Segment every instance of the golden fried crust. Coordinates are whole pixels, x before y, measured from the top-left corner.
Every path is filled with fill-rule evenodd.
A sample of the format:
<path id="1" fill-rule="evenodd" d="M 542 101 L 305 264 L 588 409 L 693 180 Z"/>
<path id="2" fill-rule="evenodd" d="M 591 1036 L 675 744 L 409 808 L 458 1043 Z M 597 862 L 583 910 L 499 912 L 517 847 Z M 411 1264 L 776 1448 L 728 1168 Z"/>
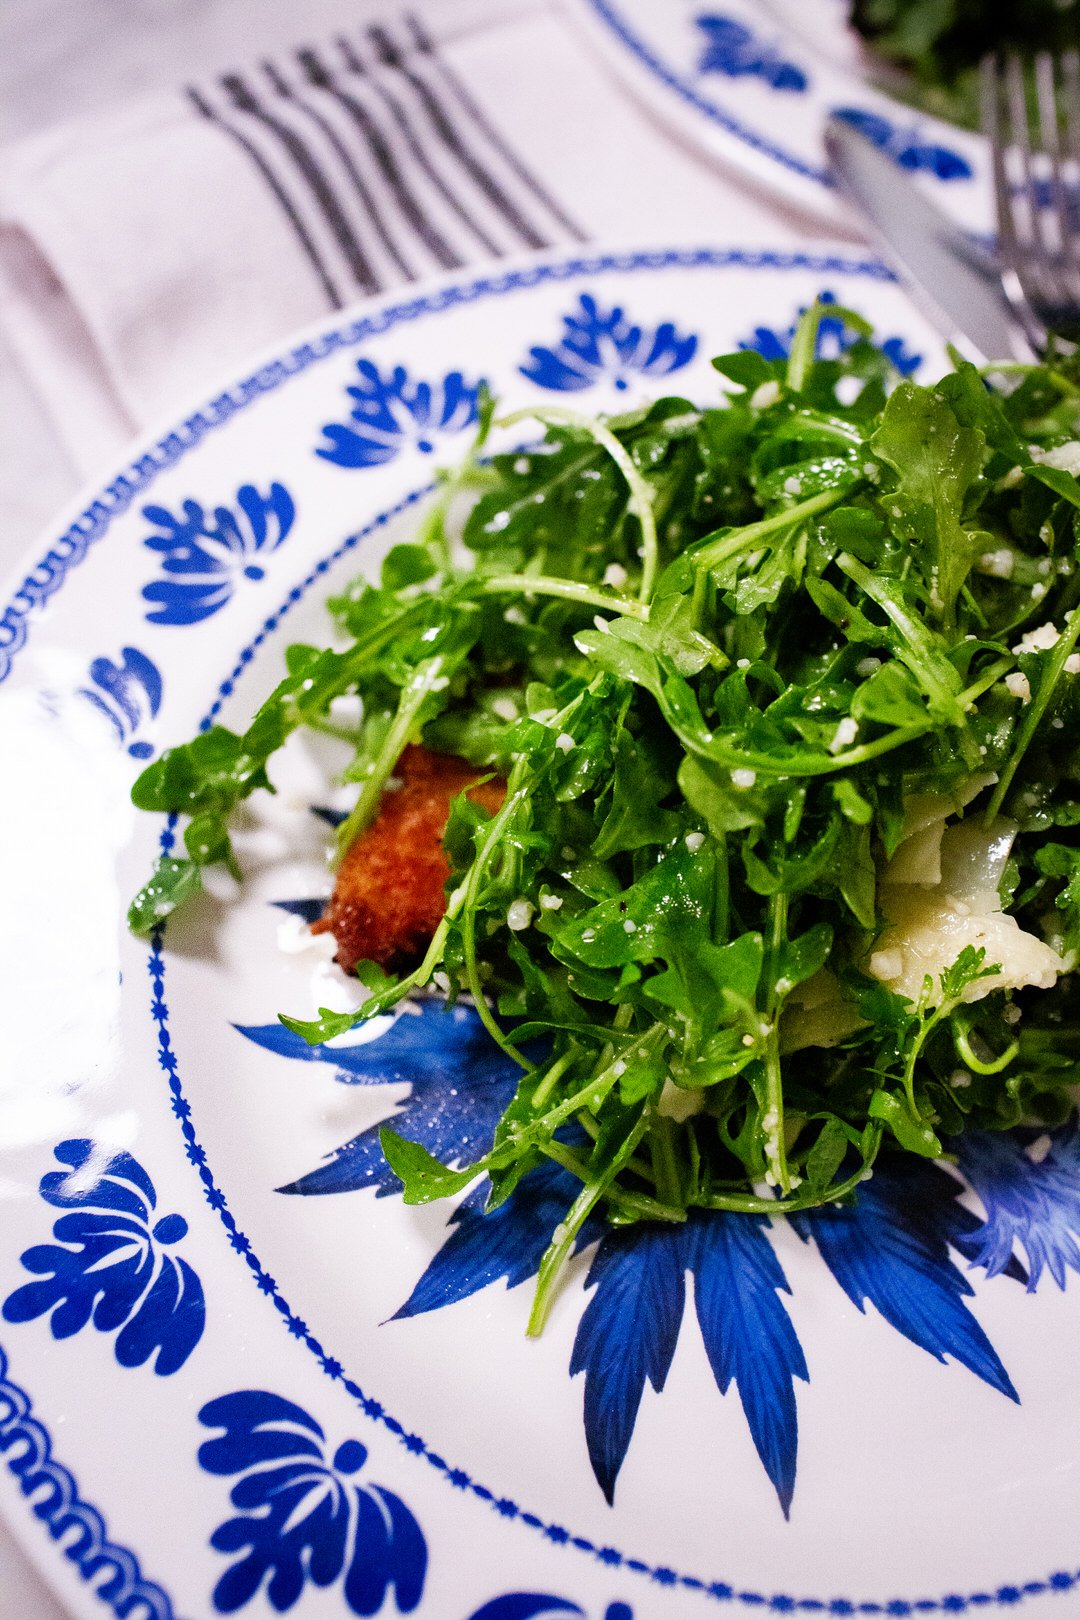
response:
<path id="1" fill-rule="evenodd" d="M 505 783 L 499 778 L 475 786 L 478 770 L 459 757 L 437 754 L 419 745 L 405 748 L 394 774 L 401 787 L 384 792 L 376 819 L 351 844 L 340 865 L 334 890 L 321 918 L 312 927 L 314 933 L 332 932 L 337 944 L 336 962 L 349 974 L 365 959 L 395 971 L 410 968 L 421 958 L 445 911 L 444 885 L 451 869 L 442 844 L 452 799 L 467 789 L 469 798 L 493 815 L 505 798 Z"/>

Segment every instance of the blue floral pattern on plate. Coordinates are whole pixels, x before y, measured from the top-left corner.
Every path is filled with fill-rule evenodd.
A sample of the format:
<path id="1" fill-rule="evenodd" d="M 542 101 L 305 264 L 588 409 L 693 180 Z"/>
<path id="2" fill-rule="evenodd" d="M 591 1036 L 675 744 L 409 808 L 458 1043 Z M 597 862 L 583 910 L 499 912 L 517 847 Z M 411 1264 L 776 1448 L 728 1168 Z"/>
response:
<path id="1" fill-rule="evenodd" d="M 945 182 L 969 180 L 973 175 L 972 167 L 963 155 L 951 148 L 921 138 L 917 128 L 895 124 L 882 114 L 851 106 L 832 108 L 832 115 L 848 123 L 894 160 L 902 168 L 915 172 L 926 172 Z"/>
<path id="2" fill-rule="evenodd" d="M 300 1406 L 266 1390 L 242 1390 L 216 1398 L 202 1407 L 198 1418 L 207 1427 L 224 1431 L 199 1447 L 198 1461 L 209 1474 L 237 1477 L 229 1499 L 239 1513 L 216 1528 L 210 1539 L 217 1552 L 243 1555 L 224 1573 L 213 1591 L 216 1610 L 230 1614 L 245 1606 L 266 1582 L 266 1598 L 278 1613 L 294 1607 L 307 1583 L 326 1588 L 343 1577 L 342 1595 L 351 1612 L 363 1616 L 377 1615 L 391 1593 L 400 1612 L 411 1613 L 421 1602 L 427 1565 L 427 1544 L 415 1517 L 397 1495 L 376 1484 L 360 1484 L 354 1479 L 367 1460 L 367 1450 L 357 1439 L 346 1439 L 329 1454 L 323 1428 Z"/>
<path id="3" fill-rule="evenodd" d="M 590 293 L 581 293 L 577 308 L 563 317 L 563 338 L 553 347 L 531 347 L 530 360 L 519 367 L 520 374 L 544 388 L 566 392 L 584 391 L 602 381 L 611 381 L 620 392 L 628 388 L 630 378 L 660 378 L 688 366 L 697 351 L 698 339 L 694 334 L 682 333 L 668 320 L 649 328 L 631 322 L 618 304 L 606 310 Z"/>
<path id="4" fill-rule="evenodd" d="M 135 734 L 143 723 L 157 717 L 163 694 L 163 680 L 157 664 L 138 648 L 126 646 L 121 649 L 120 665 L 102 656 L 91 661 L 88 672 L 93 688 L 82 688 L 82 695 L 112 724 L 121 745 L 127 740 L 127 752 L 134 758 L 142 760 L 150 757 L 154 747 L 147 740 L 135 738 Z"/>
<path id="5" fill-rule="evenodd" d="M 756 350 L 767 360 L 787 359 L 798 320 L 805 310 L 800 308 L 786 329 L 761 326 L 755 328 L 752 335 L 740 341 L 739 348 Z M 856 340 L 857 334 L 846 323 L 841 314 L 826 314 L 822 318 L 819 325 L 816 347 L 817 359 L 837 358 Z M 910 349 L 902 335 L 874 339 L 901 376 L 912 376 L 922 363 L 922 356 Z M 833 291 L 826 289 L 817 294 L 820 303 L 833 306 L 838 302 Z"/>
<path id="6" fill-rule="evenodd" d="M 456 434 L 478 421 L 479 382 L 467 382 L 460 371 L 450 371 L 438 383 L 411 380 L 406 368 L 398 365 L 384 374 L 374 362 L 365 358 L 355 362 L 360 382 L 346 387 L 346 392 L 354 402 L 350 414 L 355 427 L 344 423 L 328 423 L 322 427 L 327 443 L 316 448 L 316 455 L 336 465 L 351 469 L 385 465 L 411 446 L 424 454 L 433 453 L 440 436 Z"/>
<path id="7" fill-rule="evenodd" d="M 759 77 L 774 90 L 801 93 L 806 91 L 809 81 L 806 72 L 795 63 L 785 58 L 773 44 L 763 40 L 745 25 L 721 12 L 698 15 L 694 21 L 705 36 L 698 62 L 698 71 L 703 74 L 717 72 L 733 78 L 745 76 Z"/>
<path id="8" fill-rule="evenodd" d="M 572 1601 L 549 1594 L 524 1592 L 515 1592 L 490 1600 L 470 1616 L 468 1620 L 535 1620 L 542 1616 L 550 1616 L 557 1620 L 563 1617 L 586 1616 L 586 1611 Z M 631 1607 L 617 1600 L 606 1607 L 601 1620 L 634 1620 Z"/>
<path id="9" fill-rule="evenodd" d="M 276 550 L 289 535 L 295 518 L 294 500 L 284 485 L 274 480 L 264 496 L 251 484 L 243 484 L 237 491 L 235 509 L 221 504 L 208 513 L 201 502 L 185 499 L 179 517 L 158 504 L 145 506 L 141 513 L 157 530 L 142 542 L 163 557 L 161 568 L 166 577 L 143 587 L 142 597 L 153 606 L 146 616 L 150 623 L 187 626 L 209 618 L 229 602 L 239 579 L 260 580 L 265 573 L 258 554 Z"/>
<path id="10" fill-rule="evenodd" d="M 153 1183 L 139 1162 L 125 1151 L 103 1158 L 89 1139 L 62 1141 L 54 1155 L 64 1168 L 44 1175 L 38 1191 L 48 1204 L 65 1211 L 53 1224 L 54 1245 L 37 1245 L 23 1252 L 22 1263 L 38 1279 L 24 1284 L 5 1298 L 2 1314 L 6 1322 L 23 1323 L 50 1313 L 52 1338 L 62 1341 L 78 1333 L 89 1323 L 103 1333 L 117 1332 L 114 1348 L 117 1361 L 124 1367 L 141 1366 L 157 1352 L 154 1369 L 160 1377 L 175 1373 L 184 1365 L 202 1336 L 205 1323 L 205 1302 L 200 1278 L 183 1258 L 167 1253 L 188 1234 L 187 1222 L 175 1212 L 155 1219 L 156 1195 Z"/>
<path id="11" fill-rule="evenodd" d="M 629 1446 L 646 1382 L 663 1391 L 685 1314 L 687 1274 L 693 1277 L 697 1324 L 721 1395 L 736 1387 L 758 1455 L 786 1514 L 795 1488 L 798 1426 L 795 1388 L 811 1374 L 783 1298 L 791 1293 L 764 1218 L 693 1215 L 683 1228 L 646 1224 L 611 1230 L 595 1219 L 581 1231 L 579 1249 L 596 1245 L 586 1283 L 588 1298 L 577 1330 L 569 1370 L 584 1375 L 584 1430 L 594 1474 L 610 1502 Z M 834 1279 L 862 1313 L 869 1303 L 898 1332 L 942 1363 L 949 1357 L 1012 1401 L 1019 1398 L 1007 1371 L 968 1304 L 974 1290 L 955 1259 L 1033 1286 L 1044 1268 L 1063 1285 L 1067 1269 L 1080 1270 L 1080 1205 L 1073 1166 L 1080 1155 L 1080 1135 L 1072 1125 L 1041 1139 L 1035 1152 L 1019 1138 L 970 1138 L 961 1144 L 961 1163 L 987 1210 L 983 1218 L 961 1203 L 962 1181 L 938 1165 L 896 1157 L 882 1161 L 854 1204 L 791 1219 L 802 1240 L 813 1244 Z M 483 1152 L 515 1087 L 517 1069 L 494 1047 L 473 1010 L 424 1002 L 375 1040 L 340 1048 L 311 1047 L 279 1024 L 236 1027 L 246 1038 L 286 1058 L 330 1065 L 342 1083 L 370 1085 L 410 1082 L 411 1089 L 394 1118 L 394 1128 L 447 1162 L 466 1162 Z M 569 1173 L 548 1162 L 530 1174 L 496 1210 L 484 1215 L 485 1183 L 472 1188 L 448 1219 L 448 1236 L 396 1314 L 398 1320 L 458 1303 L 502 1278 L 511 1288 L 535 1275 L 551 1229 L 572 1201 L 576 1187 Z M 295 1196 L 369 1189 L 384 1197 L 401 1188 L 382 1156 L 376 1124 L 358 1134 L 312 1171 L 279 1190 Z M 1028 1253 L 1032 1276 L 1010 1248 L 1015 1236 Z"/>

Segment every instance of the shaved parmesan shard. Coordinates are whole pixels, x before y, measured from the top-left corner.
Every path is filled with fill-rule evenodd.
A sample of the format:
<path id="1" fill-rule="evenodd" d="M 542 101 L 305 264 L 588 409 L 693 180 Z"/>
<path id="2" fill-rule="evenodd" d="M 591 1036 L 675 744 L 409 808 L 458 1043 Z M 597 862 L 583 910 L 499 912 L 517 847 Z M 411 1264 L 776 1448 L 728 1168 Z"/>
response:
<path id="1" fill-rule="evenodd" d="M 930 828 L 924 828 L 901 844 L 881 875 L 879 906 L 889 925 L 874 943 L 865 968 L 896 993 L 918 1002 L 927 974 L 933 982 L 929 1005 L 941 1002 L 940 976 L 953 964 L 966 946 L 985 950 L 985 964 L 1001 970 L 968 985 L 962 999 L 975 1002 L 995 989 L 1051 988 L 1066 964 L 1048 944 L 1022 929 L 1001 907 L 999 887 L 1018 827 L 1013 823 L 998 817 L 987 826 L 979 816 L 967 822 L 936 823 L 936 851 L 928 855 L 925 840 Z M 924 842 L 917 851 L 907 850 L 920 837 Z"/>
<path id="2" fill-rule="evenodd" d="M 700 1112 L 704 1105 L 704 1099 L 701 1091 L 695 1091 L 679 1088 L 668 1076 L 655 1109 L 661 1116 L 668 1117 L 680 1123 Z"/>
<path id="3" fill-rule="evenodd" d="M 780 1047 L 783 1055 L 810 1047 L 834 1047 L 867 1023 L 853 1003 L 844 999 L 840 981 L 828 968 L 823 968 L 793 990 L 783 1010 L 780 1026 Z"/>
<path id="4" fill-rule="evenodd" d="M 993 773 L 982 773 L 971 777 L 950 794 L 918 793 L 906 798 L 901 838 L 883 877 L 883 881 L 898 884 L 936 885 L 941 882 L 941 842 L 948 817 L 957 815 L 985 788 L 997 780 Z"/>

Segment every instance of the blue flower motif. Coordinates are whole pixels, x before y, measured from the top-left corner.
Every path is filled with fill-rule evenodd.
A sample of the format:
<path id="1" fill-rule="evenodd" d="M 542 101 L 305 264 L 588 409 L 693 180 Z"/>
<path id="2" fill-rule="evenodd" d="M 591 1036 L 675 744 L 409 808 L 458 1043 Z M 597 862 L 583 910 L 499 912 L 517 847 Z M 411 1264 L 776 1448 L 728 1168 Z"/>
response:
<path id="1" fill-rule="evenodd" d="M 984 1267 L 990 1278 L 1014 1265 L 1014 1249 L 1017 1244 L 1025 1251 L 1030 1275 L 1027 1289 L 1033 1293 L 1045 1268 L 1060 1288 L 1065 1289 L 1068 1269 L 1080 1270 L 1080 1134 L 1075 1120 L 1048 1134 L 1030 1130 L 1007 1134 L 964 1135 L 957 1143 L 959 1166 L 981 1199 L 987 1218 L 965 1250 L 971 1262 Z"/>
<path id="2" fill-rule="evenodd" d="M 762 40 L 743 24 L 726 15 L 713 13 L 698 16 L 694 21 L 706 36 L 697 66 L 700 73 L 719 72 L 733 78 L 745 76 L 759 77 L 775 90 L 803 93 L 807 90 L 809 80 L 804 70 L 781 55 L 775 46 Z"/>
<path id="3" fill-rule="evenodd" d="M 469 1616 L 469 1620 L 534 1620 L 540 1616 L 554 1616 L 558 1620 L 567 1616 L 584 1616 L 586 1612 L 577 1604 L 568 1599 L 549 1594 L 525 1592 L 514 1592 L 492 1599 Z M 627 1604 L 618 1601 L 607 1605 L 602 1620 L 633 1620 L 633 1612 Z"/>
<path id="4" fill-rule="evenodd" d="M 965 1301 L 974 1291 L 949 1256 L 950 1246 L 968 1254 L 979 1240 L 981 1222 L 957 1202 L 962 1185 L 945 1171 L 926 1161 L 897 1156 L 879 1160 L 872 1180 L 861 1187 L 854 1205 L 828 1207 L 791 1219 L 803 1240 L 813 1239 L 831 1273 L 861 1313 L 870 1302 L 891 1326 L 940 1362 L 948 1355 L 1010 1399 L 1019 1399 L 1003 1365 Z"/>
<path id="5" fill-rule="evenodd" d="M 217 1582 L 212 1599 L 218 1612 L 233 1613 L 251 1600 L 266 1580 L 265 1598 L 278 1613 L 294 1607 L 309 1580 L 316 1587 L 329 1587 L 344 1574 L 342 1593 L 351 1612 L 363 1616 L 377 1615 L 391 1592 L 401 1613 L 415 1611 L 422 1597 L 427 1563 L 426 1541 L 414 1516 L 398 1496 L 378 1485 L 359 1485 L 354 1478 L 367 1460 L 367 1450 L 357 1439 L 346 1439 L 330 1455 L 322 1427 L 298 1405 L 266 1390 L 239 1390 L 208 1402 L 198 1414 L 205 1427 L 224 1431 L 201 1445 L 197 1457 L 204 1470 L 217 1476 L 239 1476 L 229 1495 L 239 1514 L 219 1525 L 209 1540 L 218 1552 L 241 1555 Z"/>
<path id="6" fill-rule="evenodd" d="M 563 317 L 564 335 L 554 348 L 532 347 L 530 361 L 518 368 L 521 374 L 542 387 L 562 391 L 582 391 L 603 380 L 613 381 L 616 390 L 626 390 L 631 376 L 662 377 L 684 368 L 693 358 L 699 342 L 694 334 L 680 334 L 670 320 L 650 329 L 628 322 L 620 305 L 605 310 L 590 293 L 582 293 L 578 309 Z"/>
<path id="7" fill-rule="evenodd" d="M 902 128 L 878 113 L 854 107 L 846 106 L 832 109 L 833 115 L 849 124 L 895 161 L 900 167 L 913 172 L 924 171 L 945 182 L 971 179 L 973 172 L 970 163 L 957 151 L 932 142 L 923 141 L 914 127 Z"/>
<path id="8" fill-rule="evenodd" d="M 117 1361 L 125 1367 L 142 1365 L 157 1351 L 154 1372 L 164 1377 L 182 1368 L 201 1337 L 206 1319 L 202 1282 L 184 1259 L 166 1253 L 187 1234 L 187 1222 L 177 1213 L 154 1219 L 156 1196 L 153 1183 L 138 1161 L 125 1151 L 103 1160 L 91 1140 L 65 1140 L 54 1151 L 64 1169 L 47 1173 L 40 1183 L 40 1195 L 52 1206 L 67 1211 L 52 1226 L 58 1245 L 38 1245 L 22 1253 L 22 1264 L 39 1278 L 11 1292 L 2 1306 L 5 1321 L 23 1323 L 51 1312 L 50 1325 L 54 1339 L 65 1339 L 81 1331 L 90 1320 L 100 1332 L 118 1331 L 114 1348 Z"/>
<path id="9" fill-rule="evenodd" d="M 322 427 L 329 444 L 317 447 L 315 454 L 341 467 L 354 468 L 385 465 L 410 446 L 427 455 L 435 449 L 438 436 L 458 433 L 478 421 L 479 381 L 469 384 L 458 370 L 447 373 L 438 385 L 425 381 L 411 382 L 405 367 L 398 366 L 384 376 L 376 364 L 366 358 L 356 361 L 361 383 L 345 389 L 354 401 L 350 414 L 357 427 L 333 422 Z"/>
<path id="10" fill-rule="evenodd" d="M 782 360 L 788 357 L 799 317 L 806 311 L 804 305 L 786 330 L 760 326 L 754 329 L 752 336 L 739 342 L 740 349 L 755 350 L 767 360 Z M 857 334 L 847 326 L 841 316 L 825 314 L 820 320 L 816 348 L 817 359 L 838 359 L 856 340 Z M 880 347 L 901 376 L 911 376 L 922 363 L 922 356 L 908 349 L 905 339 L 899 335 L 881 341 Z M 836 295 L 827 288 L 818 294 L 819 301 L 825 305 L 836 304 Z"/>
<path id="11" fill-rule="evenodd" d="M 721 1395 L 735 1387 L 760 1459 L 787 1514 L 796 1480 L 798 1424 L 795 1390 L 811 1374 L 783 1298 L 790 1290 L 763 1217 L 693 1214 L 682 1227 L 646 1223 L 612 1230 L 594 1216 L 579 1234 L 578 1249 L 595 1248 L 568 1371 L 584 1375 L 583 1415 L 588 1452 L 598 1482 L 610 1502 L 632 1438 L 645 1384 L 663 1391 L 682 1327 L 690 1273 L 699 1331 Z M 814 1245 L 838 1284 L 861 1312 L 870 1303 L 893 1328 L 938 1361 L 953 1360 L 1012 1400 L 1019 1398 L 1007 1372 L 967 1303 L 973 1292 L 954 1255 L 1026 1283 L 1028 1274 L 1011 1250 L 1016 1237 L 1028 1251 L 1034 1282 L 1045 1264 L 1061 1279 L 1068 1264 L 1080 1269 L 1080 1132 L 1073 1126 L 1054 1135 L 1047 1153 L 1023 1153 L 1024 1138 L 964 1138 L 960 1161 L 989 1213 L 985 1221 L 960 1202 L 964 1183 L 942 1167 L 897 1156 L 882 1160 L 854 1203 L 790 1218 L 797 1233 Z M 279 1025 L 238 1027 L 247 1038 L 284 1057 L 331 1066 L 340 1082 L 351 1084 L 410 1083 L 410 1093 L 392 1117 L 395 1128 L 450 1164 L 467 1162 L 483 1154 L 517 1082 L 518 1070 L 489 1040 L 474 1009 L 424 1002 L 375 1039 L 350 1047 L 311 1047 Z M 547 1161 L 526 1175 L 497 1209 L 485 1214 L 486 1182 L 473 1187 L 449 1218 L 447 1236 L 397 1313 L 397 1321 L 456 1304 L 500 1280 L 512 1288 L 536 1275 L 550 1232 L 574 1199 L 576 1184 L 570 1173 Z M 377 1197 L 397 1192 L 400 1185 L 382 1157 L 374 1125 L 281 1191 L 307 1196 L 374 1187 Z M 548 1595 L 516 1593 L 496 1602 L 564 1604 Z"/>
<path id="12" fill-rule="evenodd" d="M 94 658 L 89 667 L 89 677 L 98 690 L 83 688 L 81 694 L 113 725 L 120 743 L 133 736 L 143 721 L 155 718 L 161 705 L 163 682 L 159 669 L 149 657 L 137 648 L 126 646 L 121 649 L 122 662 L 118 665 L 105 657 Z M 147 759 L 153 752 L 153 746 L 146 740 L 136 739 L 128 743 L 127 752 L 136 759 Z"/>
<path id="13" fill-rule="evenodd" d="M 244 1037 L 282 1056 L 331 1065 L 338 1080 L 346 1084 L 383 1085 L 411 1081 L 412 1091 L 393 1121 L 395 1130 L 425 1145 L 435 1156 L 467 1161 L 488 1151 L 499 1119 L 513 1096 L 519 1071 L 493 1043 L 474 1012 L 463 1005 L 446 1011 L 439 1002 L 425 1001 L 414 1012 L 403 1013 L 384 1037 L 352 1046 L 312 1046 L 279 1023 L 263 1026 L 235 1026 Z M 295 1194 L 324 1194 L 374 1187 L 378 1196 L 400 1193 L 401 1184 L 384 1159 L 379 1142 L 379 1125 L 373 1125 L 342 1146 L 325 1163 L 279 1191 Z"/>
<path id="14" fill-rule="evenodd" d="M 295 515 L 295 503 L 285 486 L 275 481 L 264 496 L 251 483 L 240 486 L 235 500 L 239 511 L 218 505 L 209 514 L 197 500 L 184 500 L 181 517 L 158 505 L 145 506 L 141 513 L 158 530 L 142 543 L 163 556 L 162 569 L 167 578 L 144 586 L 142 596 L 155 607 L 146 616 L 149 622 L 170 625 L 190 625 L 210 617 L 231 599 L 238 579 L 261 580 L 265 569 L 255 559 L 261 551 L 275 551 L 290 533 Z"/>

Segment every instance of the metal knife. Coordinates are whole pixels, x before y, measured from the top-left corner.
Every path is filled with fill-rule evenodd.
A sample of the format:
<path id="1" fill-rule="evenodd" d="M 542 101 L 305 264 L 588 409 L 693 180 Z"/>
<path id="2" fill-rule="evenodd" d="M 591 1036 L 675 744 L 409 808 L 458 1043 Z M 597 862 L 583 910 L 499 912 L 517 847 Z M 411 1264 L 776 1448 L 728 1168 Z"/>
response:
<path id="1" fill-rule="evenodd" d="M 865 137 L 840 118 L 830 117 L 825 129 L 825 147 L 837 187 L 863 220 L 887 262 L 931 324 L 961 353 L 977 363 L 1008 359 L 1030 362 L 1037 358 L 1007 303 L 993 256 L 959 229 L 925 197 L 908 175 Z"/>

